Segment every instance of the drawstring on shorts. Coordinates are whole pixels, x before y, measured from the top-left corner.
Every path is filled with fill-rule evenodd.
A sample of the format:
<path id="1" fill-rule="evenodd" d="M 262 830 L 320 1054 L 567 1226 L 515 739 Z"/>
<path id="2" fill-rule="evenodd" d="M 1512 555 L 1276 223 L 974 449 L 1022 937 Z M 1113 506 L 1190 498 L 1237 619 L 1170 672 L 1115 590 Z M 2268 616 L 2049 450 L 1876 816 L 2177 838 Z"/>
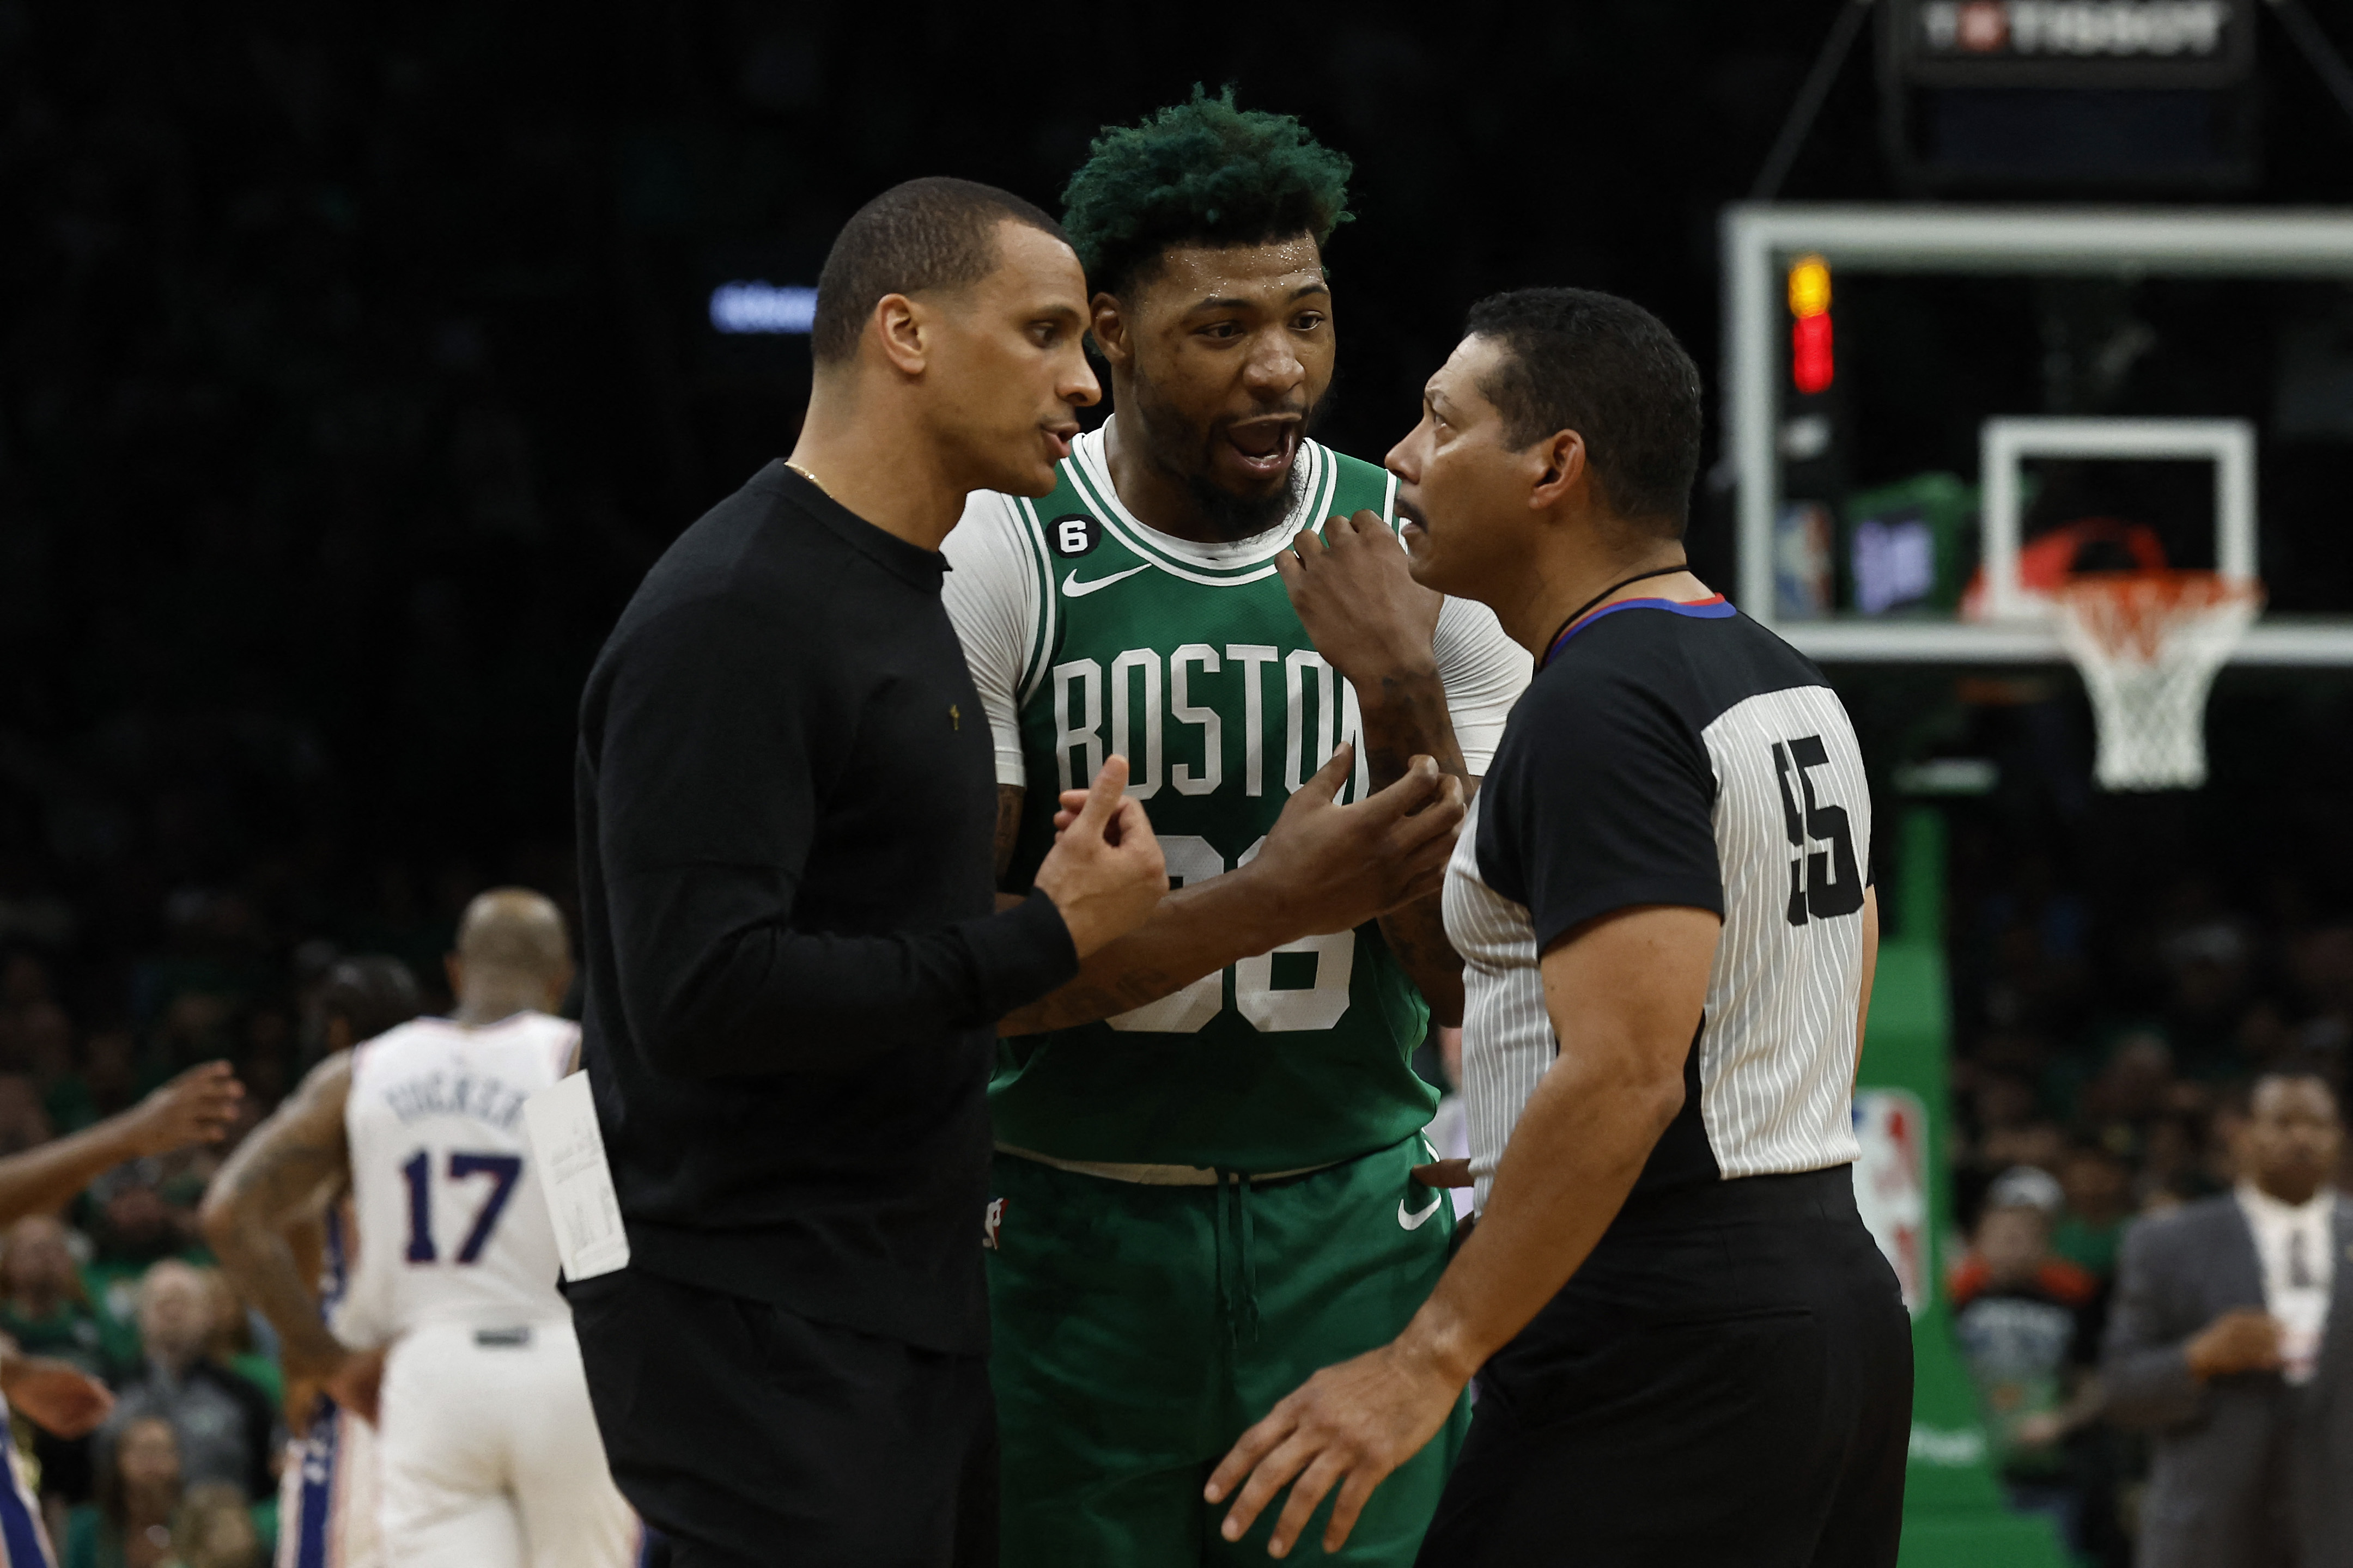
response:
<path id="1" fill-rule="evenodd" d="M 1250 1203 L 1250 1178 L 1243 1172 L 1218 1169 L 1217 1260 L 1220 1304 L 1225 1313 L 1229 1344 L 1239 1348 L 1246 1331 L 1249 1342 L 1258 1342 L 1261 1322 L 1254 1253 L 1254 1229 Z M 1233 1239 L 1235 1280 L 1229 1282 L 1229 1232 Z"/>

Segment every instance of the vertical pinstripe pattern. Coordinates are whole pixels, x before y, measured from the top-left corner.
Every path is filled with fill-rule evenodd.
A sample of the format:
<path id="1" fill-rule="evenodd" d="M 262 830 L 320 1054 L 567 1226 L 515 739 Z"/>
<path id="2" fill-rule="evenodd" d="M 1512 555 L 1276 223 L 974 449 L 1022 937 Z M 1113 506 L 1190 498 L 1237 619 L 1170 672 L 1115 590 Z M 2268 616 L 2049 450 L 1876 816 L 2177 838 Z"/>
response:
<path id="1" fill-rule="evenodd" d="M 1727 709 L 1702 731 L 1717 782 L 1714 825 L 1724 885 L 1725 922 L 1707 990 L 1706 1021 L 1699 1042 L 1703 1121 L 1725 1177 L 1810 1170 L 1853 1161 L 1860 1153 L 1849 1115 L 1861 978 L 1862 921 L 1856 916 L 1788 922 L 1792 859 L 1824 848 L 1813 840 L 1794 847 L 1786 836 L 1783 784 L 1773 749 L 1798 737 L 1819 736 L 1830 760 L 1809 770 L 1803 787 L 1846 813 L 1858 873 L 1870 863 L 1871 799 L 1859 749 L 1843 708 L 1830 689 L 1813 685 L 1760 694 Z"/>
<path id="2" fill-rule="evenodd" d="M 1808 1171 L 1854 1161 L 1859 1152 L 1849 1113 L 1861 978 L 1861 919 L 1852 916 L 1789 922 L 1791 862 L 1827 848 L 1814 838 L 1792 847 L 1774 748 L 1798 737 L 1819 736 L 1829 760 L 1806 771 L 1814 801 L 1845 811 L 1857 868 L 1869 865 L 1871 802 L 1859 749 L 1843 708 L 1827 688 L 1809 685 L 1751 696 L 1721 712 L 1702 730 L 1718 787 L 1712 818 L 1726 910 L 1698 1043 L 1702 1125 L 1724 1177 Z M 1442 902 L 1448 936 L 1465 961 L 1464 1097 L 1478 1203 L 1485 1206 L 1498 1159 L 1525 1104 L 1556 1056 L 1529 910 L 1491 888 L 1478 861 L 1478 819 L 1483 795 L 1474 798 L 1449 866 Z"/>
<path id="3" fill-rule="evenodd" d="M 1491 1193 L 1495 1164 L 1524 1107 L 1555 1058 L 1557 1047 L 1545 1001 L 1532 921 L 1527 908 L 1495 892 L 1481 876 L 1476 847 L 1482 795 L 1473 796 L 1450 862 L 1442 896 L 1444 921 L 1450 941 L 1465 962 L 1465 1011 L 1463 1024 L 1463 1094 L 1477 1204 L 1482 1210 Z"/>

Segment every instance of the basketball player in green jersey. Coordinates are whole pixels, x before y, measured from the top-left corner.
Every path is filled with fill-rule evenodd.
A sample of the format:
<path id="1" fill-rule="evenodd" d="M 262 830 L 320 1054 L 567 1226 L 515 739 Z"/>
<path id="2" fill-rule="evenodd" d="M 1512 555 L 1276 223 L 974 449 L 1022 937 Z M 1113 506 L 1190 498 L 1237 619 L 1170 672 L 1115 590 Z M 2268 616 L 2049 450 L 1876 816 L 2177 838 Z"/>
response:
<path id="1" fill-rule="evenodd" d="M 1081 437 L 1045 500 L 976 493 L 949 541 L 946 596 L 997 739 L 1005 888 L 1021 889 L 1051 839 L 1059 798 L 1113 752 L 1131 759 L 1131 793 L 1149 800 L 1173 886 L 1168 916 L 1096 955 L 1071 985 L 1005 1023 L 991 1097 L 998 1148 L 987 1221 L 1007 1568 L 1175 1568 L 1263 1556 L 1265 1531 L 1228 1545 L 1201 1494 L 1209 1469 L 1250 1422 L 1313 1371 L 1383 1342 L 1406 1323 L 1442 1271 L 1454 1217 L 1443 1195 L 1412 1179 L 1436 1098 L 1408 1065 L 1429 1024 L 1426 990 L 1451 1022 L 1461 987 L 1430 899 L 1336 930 L 1299 905 L 1316 891 L 1263 877 L 1302 812 L 1335 794 L 1353 803 L 1436 763 L 1470 783 L 1482 769 L 1530 666 L 1485 609 L 1419 591 L 1393 533 L 1394 480 L 1307 437 L 1334 367 L 1333 306 L 1321 249 L 1344 214 L 1347 163 L 1292 121 L 1195 94 L 1194 100 L 1102 137 L 1065 195 L 1117 411 L 1103 430 Z M 1460 1439 L 1460 1422 L 1379 1493 L 1342 1555 L 1350 1563 L 1410 1564 Z M 1222 951 L 1177 931 L 1186 900 L 1219 877 L 1255 896 L 1225 900 Z M 1335 578 L 1375 611 L 1337 617 L 1324 607 Z"/>

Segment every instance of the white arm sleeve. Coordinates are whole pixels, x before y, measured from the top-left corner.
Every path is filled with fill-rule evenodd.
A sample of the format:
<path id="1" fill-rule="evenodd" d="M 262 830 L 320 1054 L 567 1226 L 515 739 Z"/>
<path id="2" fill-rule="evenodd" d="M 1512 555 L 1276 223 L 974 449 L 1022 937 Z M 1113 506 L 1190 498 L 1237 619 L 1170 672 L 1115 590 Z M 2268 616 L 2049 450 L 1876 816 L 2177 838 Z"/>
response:
<path id="1" fill-rule="evenodd" d="M 1493 611 L 1482 604 L 1448 596 L 1443 603 L 1433 639 L 1433 649 L 1457 741 L 1470 775 L 1479 779 L 1486 774 L 1513 706 L 1533 677 L 1532 657 L 1504 633 Z"/>
<path id="2" fill-rule="evenodd" d="M 1039 584 L 1018 502 L 997 492 L 976 491 L 942 546 L 952 568 L 944 580 L 943 603 L 959 638 L 992 733 L 997 783 L 1018 786 L 1027 784 L 1018 729 L 1019 686 L 1040 619 Z"/>

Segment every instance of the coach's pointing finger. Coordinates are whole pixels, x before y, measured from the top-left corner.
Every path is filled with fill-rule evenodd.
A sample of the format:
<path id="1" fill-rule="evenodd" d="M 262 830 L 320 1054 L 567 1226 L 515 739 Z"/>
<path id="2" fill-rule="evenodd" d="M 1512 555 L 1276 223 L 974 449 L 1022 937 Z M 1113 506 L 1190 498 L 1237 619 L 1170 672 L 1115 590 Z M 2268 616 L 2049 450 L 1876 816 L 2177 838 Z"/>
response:
<path id="1" fill-rule="evenodd" d="M 1034 882 L 1055 904 L 1082 958 L 1142 924 L 1168 889 L 1163 855 L 1141 803 L 1124 797 L 1129 767 L 1124 756 L 1113 755 L 1098 773 L 1084 803 L 1041 862 Z"/>

